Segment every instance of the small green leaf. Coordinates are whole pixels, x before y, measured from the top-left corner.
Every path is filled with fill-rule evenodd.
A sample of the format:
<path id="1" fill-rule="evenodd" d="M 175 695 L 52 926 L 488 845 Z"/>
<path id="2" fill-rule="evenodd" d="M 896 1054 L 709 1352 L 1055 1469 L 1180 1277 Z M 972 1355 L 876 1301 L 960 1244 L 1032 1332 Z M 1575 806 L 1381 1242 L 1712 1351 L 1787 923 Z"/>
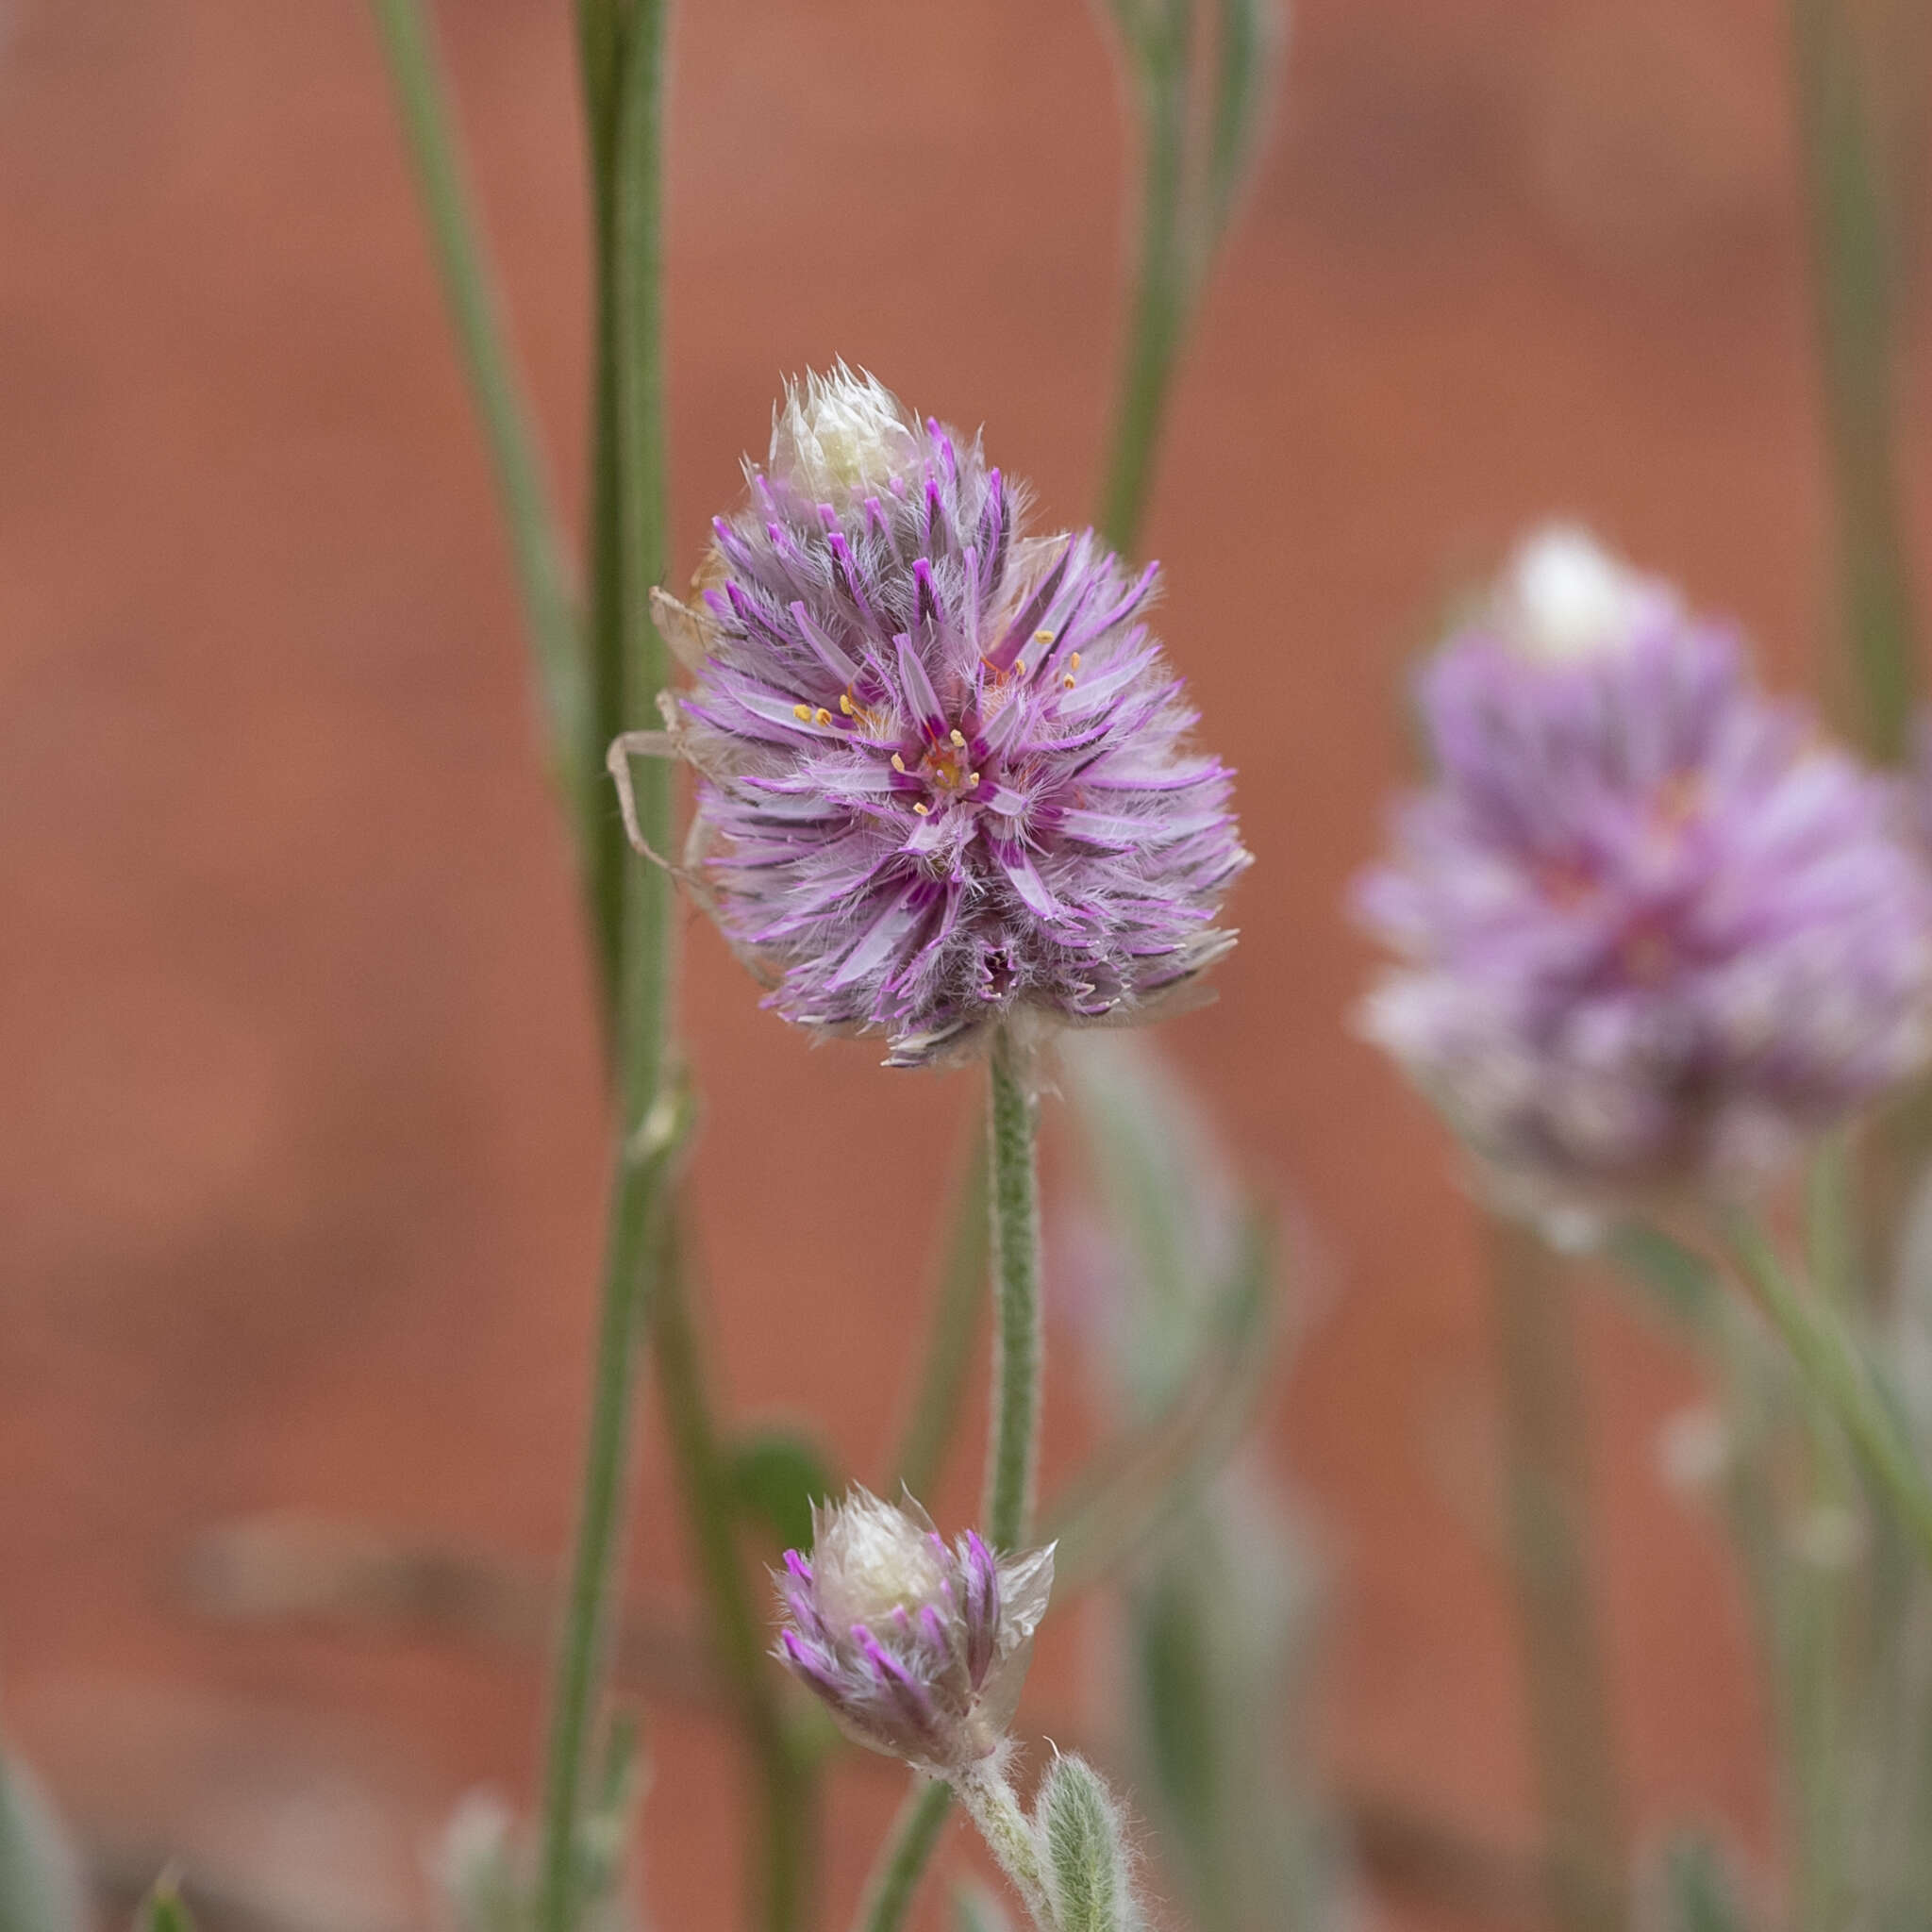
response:
<path id="1" fill-rule="evenodd" d="M 177 1882 L 172 1874 L 165 1874 L 157 1882 L 142 1907 L 138 1932 L 196 1932 L 194 1921 L 180 1894 Z"/>
<path id="2" fill-rule="evenodd" d="M 730 1449 L 726 1474 L 730 1491 L 741 1514 L 772 1532 L 780 1548 L 808 1550 L 812 1540 L 811 1505 L 830 1498 L 839 1489 L 825 1456 L 803 1431 L 774 1427 L 741 1439 Z"/>
<path id="3" fill-rule="evenodd" d="M 1132 1932 L 1141 1924 L 1132 1892 L 1124 1826 L 1118 1807 L 1097 1774 L 1080 1757 L 1062 1755 L 1050 1766 L 1036 1802 L 1034 1823 L 1041 1849 L 1047 1887 L 1057 1932 Z"/>

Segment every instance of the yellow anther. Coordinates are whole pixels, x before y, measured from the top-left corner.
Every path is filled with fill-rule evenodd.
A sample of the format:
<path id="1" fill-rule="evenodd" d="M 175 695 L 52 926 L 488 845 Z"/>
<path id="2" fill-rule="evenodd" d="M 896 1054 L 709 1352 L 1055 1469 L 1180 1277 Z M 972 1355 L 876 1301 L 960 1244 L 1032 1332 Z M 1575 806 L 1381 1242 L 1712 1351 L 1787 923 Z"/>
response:
<path id="1" fill-rule="evenodd" d="M 970 774 L 968 780 L 968 789 L 976 788 L 981 780 L 981 774 L 976 771 Z"/>
<path id="2" fill-rule="evenodd" d="M 1076 680 L 1072 675 L 1065 675 L 1062 680 L 1063 689 L 1070 691 L 1075 688 Z"/>
<path id="3" fill-rule="evenodd" d="M 907 768 L 901 755 L 894 753 L 891 758 L 891 763 L 893 770 L 902 774 L 906 774 Z"/>
<path id="4" fill-rule="evenodd" d="M 1081 654 L 1076 650 L 1071 654 L 1069 660 L 1070 668 L 1077 672 L 1081 664 Z"/>
<path id="5" fill-rule="evenodd" d="M 916 803 L 912 808 L 915 814 L 924 817 L 928 816 L 930 812 L 930 807 L 924 803 Z"/>
<path id="6" fill-rule="evenodd" d="M 1040 628 L 1033 635 L 1033 641 L 1043 647 L 1052 645 L 1057 633 L 1049 628 Z"/>
<path id="7" fill-rule="evenodd" d="M 855 716 L 855 708 L 850 692 L 841 693 L 840 704 L 841 713 L 848 717 Z"/>
<path id="8" fill-rule="evenodd" d="M 821 725 L 828 725 L 831 721 L 831 713 L 827 708 L 820 707 L 814 714 L 815 722 Z"/>
<path id="9" fill-rule="evenodd" d="M 1024 678 L 1027 675 L 1027 667 L 1024 661 L 1022 659 L 1015 662 L 1014 673 L 1017 677 Z"/>
<path id="10" fill-rule="evenodd" d="M 949 733 L 950 741 L 955 747 L 963 749 L 966 744 L 966 741 L 960 730 L 955 728 Z"/>
<path id="11" fill-rule="evenodd" d="M 811 707 L 803 703 L 794 705 L 793 714 L 800 722 L 810 722 L 812 715 Z"/>

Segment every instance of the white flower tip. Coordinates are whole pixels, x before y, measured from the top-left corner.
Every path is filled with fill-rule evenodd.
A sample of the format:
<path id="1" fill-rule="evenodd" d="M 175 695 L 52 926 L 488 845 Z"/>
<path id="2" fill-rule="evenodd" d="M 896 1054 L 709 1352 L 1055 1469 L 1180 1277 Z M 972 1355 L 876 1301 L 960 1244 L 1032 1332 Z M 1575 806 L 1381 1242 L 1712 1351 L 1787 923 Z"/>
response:
<path id="1" fill-rule="evenodd" d="M 818 1516 L 813 1560 L 821 1604 L 829 1619 L 842 1625 L 877 1624 L 900 1607 L 914 1608 L 940 1596 L 945 1581 L 945 1562 L 928 1525 L 913 1514 L 855 1487 L 842 1503 Z"/>
<path id="2" fill-rule="evenodd" d="M 788 381 L 783 403 L 774 409 L 769 466 L 773 477 L 783 480 L 809 501 L 839 507 L 889 489 L 892 478 L 915 470 L 920 455 L 917 420 L 869 372 L 853 372 L 841 359 L 825 375 L 808 372 L 802 381 Z"/>
<path id="3" fill-rule="evenodd" d="M 1548 663 L 1573 662 L 1623 648 L 1645 625 L 1677 609 L 1676 595 L 1664 583 L 1636 572 L 1605 550 L 1588 531 L 1574 525 L 1551 524 L 1532 533 L 1518 546 L 1507 568 L 1499 598 L 1499 612 L 1507 640 L 1524 657 Z"/>

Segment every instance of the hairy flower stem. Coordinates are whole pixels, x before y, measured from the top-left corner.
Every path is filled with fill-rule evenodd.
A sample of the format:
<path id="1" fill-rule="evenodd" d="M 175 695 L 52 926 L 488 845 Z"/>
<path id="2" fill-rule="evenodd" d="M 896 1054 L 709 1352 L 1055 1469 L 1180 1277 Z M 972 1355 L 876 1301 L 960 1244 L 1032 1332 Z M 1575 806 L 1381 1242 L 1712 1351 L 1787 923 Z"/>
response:
<path id="1" fill-rule="evenodd" d="M 617 1091 L 620 1148 L 593 1372 L 593 1396 L 570 1593 L 559 1641 L 544 1774 L 537 1911 L 538 1932 L 572 1932 L 577 1921 L 576 1837 L 608 1660 L 607 1626 L 617 1560 L 639 1349 L 666 1229 L 660 1213 L 675 1134 L 657 1157 L 650 1124 L 682 1112 L 660 1090 L 668 1057 L 675 933 L 665 883 L 654 868 L 631 865 L 615 812 L 597 817 L 585 870 Z M 664 0 L 579 0 L 579 24 L 590 140 L 597 280 L 590 635 L 591 675 L 584 759 L 595 771 L 611 738 L 646 715 L 665 675 L 664 652 L 648 621 L 648 589 L 662 576 L 668 546 L 659 252 Z M 672 800 L 668 774 L 653 775 L 638 800 L 643 834 L 660 850 L 669 844 Z"/>
<path id="2" fill-rule="evenodd" d="M 601 755 L 590 757 L 586 675 L 566 545 L 554 510 L 530 406 L 518 376 L 457 139 L 424 0 L 372 0 L 450 314 L 478 417 L 485 431 L 536 664 L 558 782 L 566 798 L 582 854 L 586 854 L 602 803 Z"/>
<path id="3" fill-rule="evenodd" d="M 982 1518 L 985 1534 L 996 1552 L 1013 1552 L 1024 1546 L 1030 1531 L 1037 1463 L 1042 1345 L 1040 1297 L 1040 1243 L 1036 1137 L 1038 1108 L 1010 1030 L 1001 1029 L 990 1058 L 989 1152 L 991 1174 L 994 1312 L 993 1407 Z"/>
<path id="4" fill-rule="evenodd" d="M 992 1414 L 981 1524 L 994 1550 L 1008 1554 L 1024 1546 L 1030 1532 L 1039 1433 L 1041 1353 L 1036 1102 L 1021 1064 L 1022 1051 L 1003 1027 L 989 1058 L 988 1169 L 991 1186 L 994 1335 Z M 903 1922 L 937 1840 L 948 1802 L 945 1786 L 915 1788 L 874 1873 L 858 1924 L 863 1932 L 891 1932 Z M 980 1803 L 991 1806 L 994 1799 L 974 1786 Z M 1009 1791 L 995 1778 L 1008 1804 L 1018 1813 Z M 988 1824 L 976 1808 L 973 1813 L 984 1833 Z M 958 1795 L 975 1803 L 962 1780 Z"/>
<path id="5" fill-rule="evenodd" d="M 1839 1309 L 1792 1279 L 1770 1237 L 1755 1220 L 1740 1215 L 1728 1224 L 1728 1245 L 1742 1278 L 1782 1339 L 1804 1383 L 1839 1424 L 1879 1495 L 1890 1505 L 1923 1557 L 1932 1565 L 1932 1485 Z"/>
<path id="6" fill-rule="evenodd" d="M 1034 1922 L 1044 1932 L 1053 1932 L 1054 1921 L 1048 1901 L 1035 1837 L 996 1757 L 983 1761 L 954 1779 L 954 1791 L 1001 1868 L 1019 1891 Z"/>
<path id="7" fill-rule="evenodd" d="M 1493 1303 L 1505 1405 L 1507 1514 L 1541 1794 L 1550 1903 L 1560 1932 L 1616 1932 L 1627 1923 L 1623 1811 L 1587 1558 L 1588 1483 L 1580 1423 L 1583 1402 L 1567 1271 L 1534 1234 L 1515 1224 L 1495 1220 L 1491 1226 Z"/>
<path id="8" fill-rule="evenodd" d="M 915 1779 L 869 1881 L 854 1923 L 854 1932 L 898 1932 L 908 1915 L 920 1880 L 936 1846 L 951 1805 L 952 1790 L 944 1781 L 920 1776 Z"/>
<path id="9" fill-rule="evenodd" d="M 652 1325 L 659 1386 L 689 1537 L 703 1591 L 712 1648 L 756 1762 L 759 1783 L 763 1845 L 761 1889 L 756 1922 L 774 1932 L 796 1932 L 809 1918 L 818 1805 L 817 1777 L 788 1731 L 765 1655 L 764 1630 L 744 1575 L 735 1530 L 738 1516 L 720 1449 L 697 1334 L 675 1245 L 658 1281 Z"/>
<path id="10" fill-rule="evenodd" d="M 1142 133 L 1139 255 L 1125 350 L 1115 406 L 1098 526 L 1110 546 L 1125 555 L 1135 553 L 1152 481 L 1153 466 L 1176 360 L 1187 328 L 1191 293 L 1183 213 L 1186 168 L 1187 87 L 1169 83 L 1167 68 L 1186 61 L 1190 8 L 1180 0 L 1162 0 L 1159 24 L 1149 28 L 1161 42 L 1149 59 L 1153 72 L 1137 79 Z"/>

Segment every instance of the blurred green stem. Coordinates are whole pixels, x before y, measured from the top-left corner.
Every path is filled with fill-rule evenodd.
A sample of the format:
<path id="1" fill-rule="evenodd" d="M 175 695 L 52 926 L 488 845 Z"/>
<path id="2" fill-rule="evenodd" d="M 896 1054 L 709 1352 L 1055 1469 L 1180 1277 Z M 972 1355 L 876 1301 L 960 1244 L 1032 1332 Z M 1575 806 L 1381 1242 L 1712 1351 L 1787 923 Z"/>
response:
<path id="1" fill-rule="evenodd" d="M 670 1095 L 651 1110 L 640 1131 L 623 1136 L 615 1175 L 594 1365 L 594 1385 L 571 1580 L 553 1687 L 542 1810 L 537 1923 L 540 1932 L 571 1932 L 578 1915 L 577 1831 L 601 1686 L 608 1666 L 610 1607 L 629 1457 L 636 1374 L 648 1260 L 662 1240 L 667 1182 L 685 1131 L 684 1108 Z"/>
<path id="2" fill-rule="evenodd" d="M 1022 1063 L 1023 1052 L 1002 1027 L 990 1056 L 989 1159 L 991 1180 L 995 1346 L 991 1425 L 982 1518 L 985 1535 L 995 1549 L 1008 1553 L 1023 1548 L 1030 1532 L 1036 1481 L 1041 1366 L 1037 1133 L 1038 1104 Z"/>
<path id="3" fill-rule="evenodd" d="M 586 854 L 601 795 L 602 754 L 588 756 L 589 695 L 567 549 L 551 500 L 531 408 L 518 376 L 461 157 L 429 19 L 421 0 L 372 0 L 447 303 L 477 413 L 485 431 L 536 664 L 552 758 L 581 848 Z"/>
<path id="4" fill-rule="evenodd" d="M 863 1895 L 854 1925 L 856 1932 L 897 1932 L 906 1922 L 922 1876 L 935 1848 L 951 1806 L 952 1792 L 946 1783 L 919 1774 L 914 1780 Z"/>
<path id="5" fill-rule="evenodd" d="M 545 1768 L 537 1923 L 540 1932 L 573 1932 L 578 1914 L 575 1841 L 608 1659 L 607 1625 L 617 1558 L 639 1352 L 667 1234 L 661 1213 L 670 1157 L 657 1158 L 651 1124 L 682 1112 L 660 1089 L 668 1063 L 674 936 L 666 882 L 655 867 L 631 862 L 614 809 L 592 815 L 586 874 L 614 1071 L 620 1150 L 593 1371 L 593 1395 L 571 1590 L 560 1637 Z M 612 738 L 648 714 L 664 676 L 664 652 L 648 621 L 648 588 L 662 575 L 668 545 L 661 321 L 661 120 L 666 0 L 580 0 L 578 14 L 590 139 L 597 286 L 591 591 L 591 691 L 579 756 L 594 771 Z M 668 849 L 672 808 L 671 774 L 647 771 L 638 803 L 642 830 L 656 850 Z"/>
<path id="6" fill-rule="evenodd" d="M 1152 468 L 1179 349 L 1185 335 L 1191 292 L 1184 215 L 1186 186 L 1190 0 L 1153 0 L 1138 43 L 1140 66 L 1132 77 L 1141 131 L 1140 235 L 1126 343 L 1114 413 L 1099 520 L 1102 535 L 1115 550 L 1130 555 L 1136 550 L 1151 485 Z"/>
<path id="7" fill-rule="evenodd" d="M 1805 1385 L 1839 1424 L 1880 1495 L 1892 1506 L 1924 1559 L 1932 1564 L 1932 1486 L 1840 1311 L 1792 1279 L 1766 1231 L 1754 1218 L 1740 1214 L 1728 1224 L 1728 1245 L 1742 1277 L 1781 1337 Z"/>
<path id="8" fill-rule="evenodd" d="M 794 1932 L 809 1921 L 818 1804 L 817 1777 L 786 1726 L 774 1674 L 767 1666 L 762 1622 L 747 1584 L 737 1541 L 737 1512 L 719 1443 L 696 1328 L 684 1289 L 684 1273 L 674 1251 L 658 1284 L 653 1324 L 661 1397 L 687 1529 L 706 1604 L 710 1642 L 754 1757 L 760 1785 L 763 1858 L 758 1923 L 773 1932 Z"/>
<path id="9" fill-rule="evenodd" d="M 1618 1932 L 1627 1920 L 1624 1822 L 1588 1560 L 1589 1489 L 1582 1419 L 1585 1407 L 1568 1269 L 1532 1232 L 1513 1223 L 1494 1218 L 1490 1228 L 1493 1302 L 1506 1424 L 1507 1504 L 1541 1796 L 1551 1908 L 1562 1932 Z"/>
<path id="10" fill-rule="evenodd" d="M 1842 625 L 1857 683 L 1861 737 L 1874 758 L 1896 764 L 1909 756 L 1911 720 L 1918 691 L 1915 605 L 1906 542 L 1895 437 L 1897 240 L 1891 229 L 1876 130 L 1860 68 L 1856 31 L 1844 0 L 1790 0 L 1796 90 L 1812 244 L 1821 374 L 1838 534 Z"/>
<path id="11" fill-rule="evenodd" d="M 894 1484 L 917 1497 L 928 1497 L 939 1478 L 959 1418 L 970 1360 L 982 1312 L 990 1257 L 987 1137 L 983 1129 L 971 1135 L 971 1151 L 956 1180 L 926 1351 L 895 1464 Z"/>

